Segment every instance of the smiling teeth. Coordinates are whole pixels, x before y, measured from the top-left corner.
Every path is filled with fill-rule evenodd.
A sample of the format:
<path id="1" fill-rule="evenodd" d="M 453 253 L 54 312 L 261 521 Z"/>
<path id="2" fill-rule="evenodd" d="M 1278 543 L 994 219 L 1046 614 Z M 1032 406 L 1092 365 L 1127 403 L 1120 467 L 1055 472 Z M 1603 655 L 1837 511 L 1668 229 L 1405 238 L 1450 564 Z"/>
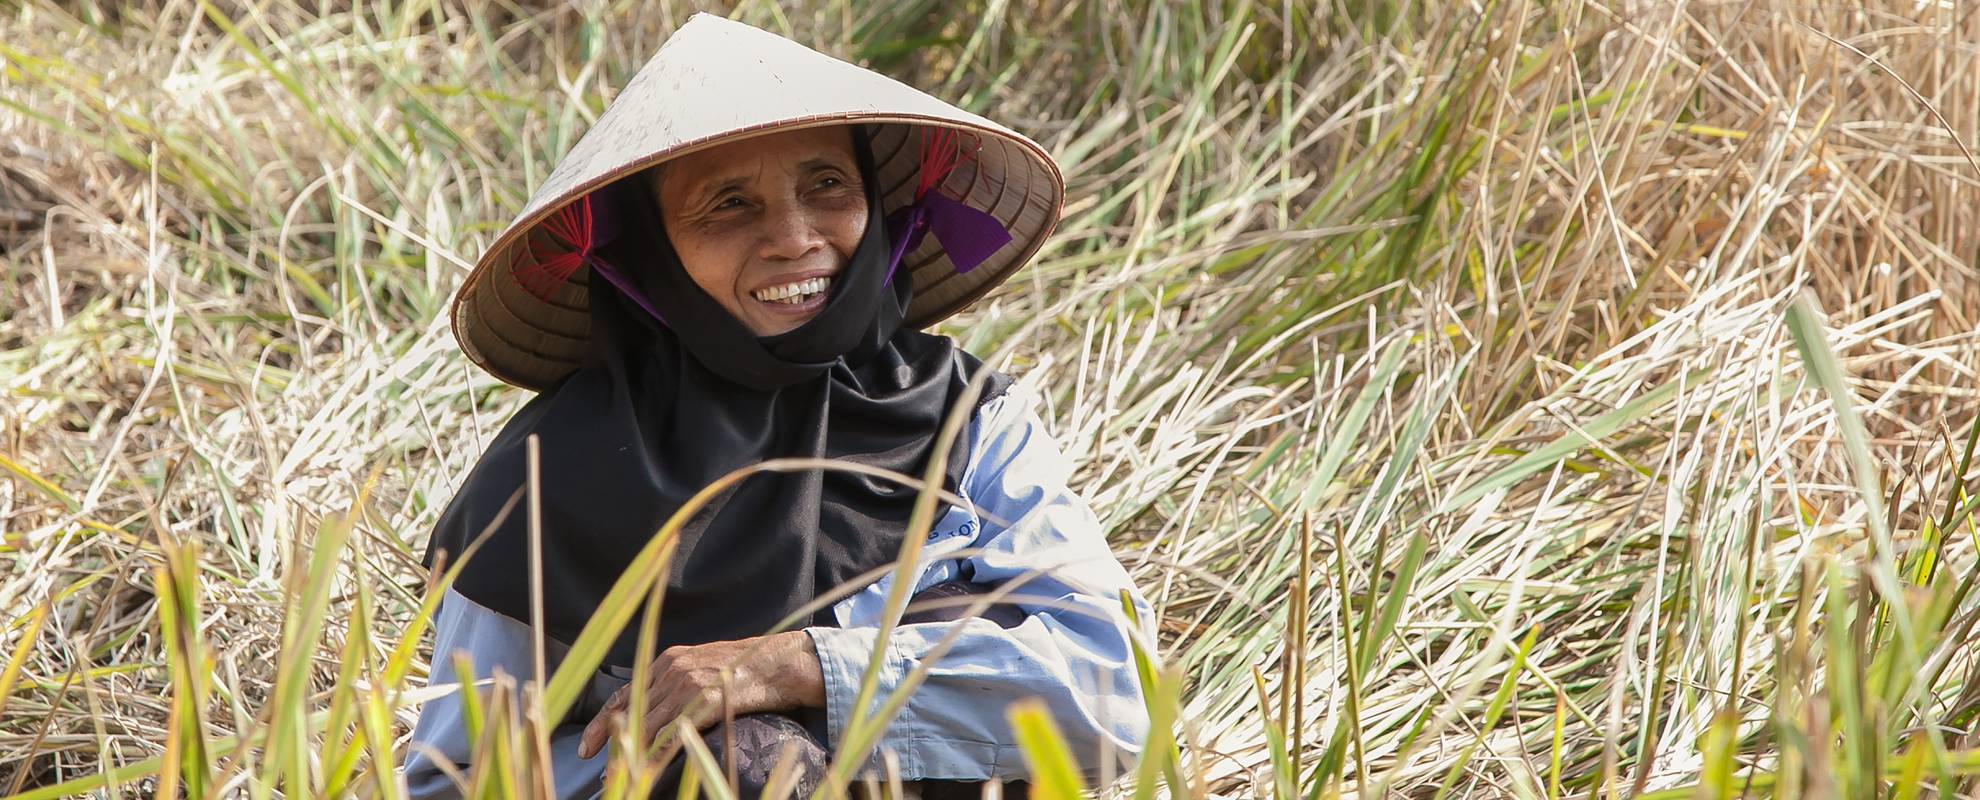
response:
<path id="1" fill-rule="evenodd" d="M 793 283 L 770 287 L 752 293 L 753 297 L 761 301 L 788 304 L 795 304 L 801 302 L 808 296 L 825 291 L 831 284 L 831 277 L 817 277 Z"/>

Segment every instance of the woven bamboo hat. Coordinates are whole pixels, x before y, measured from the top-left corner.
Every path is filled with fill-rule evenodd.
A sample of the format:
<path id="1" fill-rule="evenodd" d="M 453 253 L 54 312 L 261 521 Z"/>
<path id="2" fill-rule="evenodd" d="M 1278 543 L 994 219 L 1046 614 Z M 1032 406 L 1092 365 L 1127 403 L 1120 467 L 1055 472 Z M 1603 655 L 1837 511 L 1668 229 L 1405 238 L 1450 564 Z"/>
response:
<path id="1" fill-rule="evenodd" d="M 936 237 L 925 237 L 902 257 L 899 268 L 911 273 L 915 293 L 905 323 L 923 328 L 965 307 L 1020 269 L 1042 244 L 1058 220 L 1064 193 L 1061 171 L 1042 147 L 1020 134 L 887 77 L 825 55 L 763 30 L 699 13 L 682 26 L 637 73 L 534 193 L 518 216 L 483 253 L 452 302 L 452 330 L 471 360 L 505 382 L 536 390 L 548 388 L 577 368 L 585 356 L 589 325 L 586 291 L 594 270 L 580 270 L 548 288 L 530 284 L 518 272 L 531 258 L 530 240 L 551 217 L 601 187 L 665 161 L 720 144 L 789 129 L 848 124 L 866 124 L 887 215 L 918 200 L 928 136 L 967 142 L 968 150 L 933 188 L 965 206 L 992 216 L 1010 238 L 965 270 L 958 270 Z"/>

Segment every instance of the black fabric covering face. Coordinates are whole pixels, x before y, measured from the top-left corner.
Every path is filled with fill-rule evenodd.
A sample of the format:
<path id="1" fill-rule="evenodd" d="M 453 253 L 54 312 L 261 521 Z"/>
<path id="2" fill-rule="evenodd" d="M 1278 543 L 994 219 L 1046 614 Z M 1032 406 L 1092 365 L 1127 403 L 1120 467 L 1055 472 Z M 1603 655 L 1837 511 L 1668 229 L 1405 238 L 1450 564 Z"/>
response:
<path id="1" fill-rule="evenodd" d="M 598 191 L 619 213 L 620 236 L 600 253 L 618 272 L 630 276 L 667 321 L 661 324 L 599 275 L 590 279 L 591 349 L 586 363 L 556 387 L 531 400 L 501 429 L 439 520 L 424 559 L 430 568 L 439 550 L 457 555 L 492 523 L 526 478 L 526 440 L 540 438 L 545 635 L 571 644 L 634 556 L 689 497 L 735 468 L 777 457 L 828 457 L 920 477 L 946 415 L 983 364 L 947 338 L 900 327 L 912 293 L 905 269 L 886 285 L 887 241 L 867 143 L 856 131 L 855 143 L 870 208 L 866 230 L 820 314 L 786 335 L 757 338 L 689 279 L 664 234 L 653 200 L 640 181 L 622 180 Z M 896 557 L 917 491 L 888 481 L 836 469 L 752 475 L 705 507 L 683 528 L 671 568 L 658 627 L 658 648 L 759 636 L 811 599 Z M 529 622 L 527 515 L 520 503 L 473 554 L 452 588 L 470 599 L 519 621 Z M 640 619 L 636 616 L 604 658 L 608 665 L 631 667 Z M 944 488 L 955 491 L 969 458 L 967 442 L 957 441 L 944 468 Z M 992 371 L 977 402 L 1002 394 L 1010 379 Z M 812 624 L 834 625 L 828 608 L 814 615 Z"/>

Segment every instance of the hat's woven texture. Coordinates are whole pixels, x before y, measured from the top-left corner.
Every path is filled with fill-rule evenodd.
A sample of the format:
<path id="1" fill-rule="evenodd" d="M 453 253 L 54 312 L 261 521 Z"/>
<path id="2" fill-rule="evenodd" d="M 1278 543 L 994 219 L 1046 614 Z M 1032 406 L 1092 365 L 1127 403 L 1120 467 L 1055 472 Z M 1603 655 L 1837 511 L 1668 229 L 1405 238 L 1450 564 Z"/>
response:
<path id="1" fill-rule="evenodd" d="M 939 190 L 995 217 L 1011 233 L 1011 241 L 969 272 L 957 273 L 933 236 L 907 255 L 901 268 L 912 271 L 915 297 L 905 323 L 920 328 L 955 313 L 1003 281 L 1027 262 L 1055 226 L 1063 200 L 1063 176 L 1044 149 L 1024 136 L 888 78 L 746 25 L 701 13 L 682 26 L 622 90 L 593 127 L 583 135 L 479 260 L 453 301 L 452 328 L 471 360 L 505 381 L 530 389 L 548 388 L 578 366 L 586 352 L 588 271 L 581 270 L 543 299 L 525 289 L 515 276 L 516 255 L 533 229 L 558 209 L 598 188 L 662 162 L 726 142 L 794 128 L 857 123 L 869 126 L 887 214 L 913 201 L 921 162 L 920 137 L 929 126 L 959 129 L 981 148 L 948 175 Z"/>

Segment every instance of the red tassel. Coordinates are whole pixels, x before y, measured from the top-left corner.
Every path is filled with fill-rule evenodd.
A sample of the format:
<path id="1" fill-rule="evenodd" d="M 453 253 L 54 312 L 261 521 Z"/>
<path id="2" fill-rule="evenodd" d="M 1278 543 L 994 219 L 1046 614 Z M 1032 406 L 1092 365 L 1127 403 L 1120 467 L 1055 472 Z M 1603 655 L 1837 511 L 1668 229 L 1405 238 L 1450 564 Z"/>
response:
<path id="1" fill-rule="evenodd" d="M 518 252 L 518 261 L 528 261 L 515 269 L 514 274 L 523 288 L 541 300 L 547 301 L 587 260 L 593 247 L 592 218 L 589 195 L 560 209 L 538 225 L 540 237 L 533 233 L 528 239 L 528 247 Z"/>
<path id="2" fill-rule="evenodd" d="M 941 127 L 937 128 L 924 128 L 921 143 L 921 161 L 915 197 L 918 201 L 929 192 L 941 186 L 950 175 L 964 160 L 974 160 L 974 148 L 966 150 L 962 147 L 963 134 L 954 128 Z M 973 145 L 976 138 L 971 134 L 970 140 Z"/>

